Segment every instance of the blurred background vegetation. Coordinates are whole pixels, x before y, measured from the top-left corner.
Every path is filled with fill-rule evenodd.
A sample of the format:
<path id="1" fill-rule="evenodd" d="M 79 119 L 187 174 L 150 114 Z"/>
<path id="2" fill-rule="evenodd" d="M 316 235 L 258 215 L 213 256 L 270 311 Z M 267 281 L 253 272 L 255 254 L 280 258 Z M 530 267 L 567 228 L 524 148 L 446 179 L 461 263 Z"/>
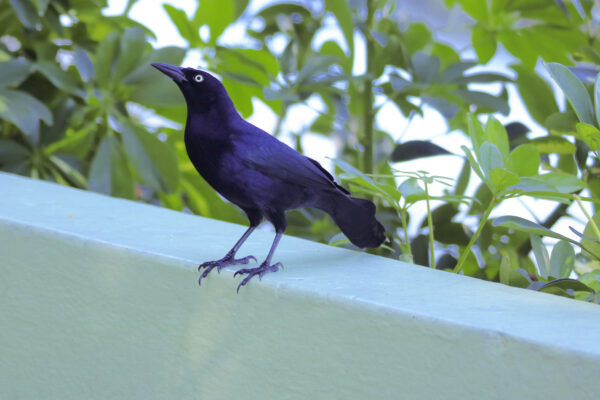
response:
<path id="1" fill-rule="evenodd" d="M 592 0 L 449 0 L 433 2 L 437 9 L 464 16 L 470 43 L 460 47 L 443 40 L 427 24 L 402 18 L 401 0 L 342 0 L 265 2 L 261 7 L 249 7 L 248 0 L 199 1 L 193 14 L 166 3 L 164 9 L 188 47 L 153 47 L 150 43 L 158 34 L 127 16 L 136 0 L 129 0 L 122 15 L 104 16 L 105 0 L 0 0 L 0 170 L 233 222 L 246 223 L 239 209 L 222 200 L 196 173 L 185 154 L 182 130 L 172 123 L 184 124 L 186 109 L 177 87 L 150 67 L 153 61 L 181 64 L 190 51 L 198 52 L 203 67 L 219 75 L 243 117 L 251 117 L 258 100 L 277 117 L 273 134 L 279 137 L 290 110 L 302 104 L 318 114 L 305 130 L 293 132 L 292 145 L 302 152 L 303 134 L 320 134 L 336 145 L 335 172 L 350 189 L 378 202 L 378 218 L 385 224 L 390 241 L 375 253 L 414 263 L 520 287 L 598 302 L 600 290 L 600 214 L 595 214 L 600 194 L 598 151 L 600 147 L 600 84 L 596 77 L 600 60 L 600 11 Z M 458 155 L 465 161 L 457 176 L 437 176 L 425 171 L 403 171 L 402 162 L 450 153 L 429 140 L 399 141 L 376 121 L 381 108 L 391 104 L 409 121 L 433 109 L 446 123 L 447 132 L 462 132 L 466 144 Z M 290 212 L 288 234 L 350 247 L 327 216 L 313 209 Z M 493 213 L 501 203 L 509 204 L 522 197 L 544 200 L 552 205 L 549 213 L 531 209 L 529 218 Z M 515 104 L 525 108 L 532 122 L 516 120 L 502 124 L 493 116 L 508 116 Z M 570 218 L 575 209 L 584 218 L 565 235 L 553 229 L 561 218 Z M 221 37 L 232 25 L 244 30 L 244 43 L 225 44 Z M 491 59 L 500 51 L 509 53 L 509 67 L 495 71 Z M 508 102 L 511 89 L 521 102 Z"/>

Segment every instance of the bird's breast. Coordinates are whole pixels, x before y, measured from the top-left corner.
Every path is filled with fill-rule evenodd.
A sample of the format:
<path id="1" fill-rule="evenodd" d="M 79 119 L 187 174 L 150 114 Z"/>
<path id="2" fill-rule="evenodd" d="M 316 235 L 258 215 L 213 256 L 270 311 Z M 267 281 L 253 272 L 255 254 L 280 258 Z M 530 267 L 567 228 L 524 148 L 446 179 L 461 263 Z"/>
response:
<path id="1" fill-rule="evenodd" d="M 196 138 L 186 135 L 185 145 L 188 155 L 193 165 L 207 183 L 220 194 L 232 202 L 240 206 L 250 206 L 244 188 L 249 182 L 245 181 L 242 165 L 235 157 L 230 142 L 205 138 L 201 139 Z"/>
<path id="2" fill-rule="evenodd" d="M 207 139 L 196 138 L 186 133 L 185 139 L 186 151 L 191 162 L 201 175 L 208 181 L 214 174 L 218 172 L 218 168 L 224 155 L 229 151 L 229 147 L 226 142 Z"/>

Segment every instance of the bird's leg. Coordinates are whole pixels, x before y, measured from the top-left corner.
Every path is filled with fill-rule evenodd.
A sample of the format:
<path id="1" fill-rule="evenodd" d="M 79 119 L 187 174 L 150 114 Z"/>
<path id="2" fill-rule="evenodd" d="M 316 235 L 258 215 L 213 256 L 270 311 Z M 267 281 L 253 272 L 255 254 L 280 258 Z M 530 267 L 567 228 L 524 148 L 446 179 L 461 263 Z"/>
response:
<path id="1" fill-rule="evenodd" d="M 239 270 L 235 272 L 234 277 L 239 274 L 248 274 L 237 287 L 237 291 L 239 292 L 240 287 L 246 285 L 250 280 L 254 276 L 258 275 L 260 280 L 262 276 L 268 272 L 276 272 L 279 268 L 279 267 L 283 268 L 283 265 L 279 262 L 271 265 L 271 259 L 280 240 L 284 232 L 277 232 L 274 240 L 270 250 L 265 260 L 259 267 L 253 268 L 244 268 Z"/>
<path id="2" fill-rule="evenodd" d="M 236 243 L 233 247 L 222 259 L 213 261 L 208 261 L 201 264 L 198 268 L 198 270 L 205 268 L 199 279 L 198 283 L 200 284 L 202 279 L 206 277 L 210 272 L 210 271 L 216 267 L 218 272 L 224 267 L 229 265 L 238 264 L 247 264 L 252 258 L 255 262 L 257 259 L 253 256 L 248 256 L 243 258 L 237 259 L 235 258 L 235 254 L 251 233 L 255 230 L 256 226 L 250 226 L 242 236 Z"/>

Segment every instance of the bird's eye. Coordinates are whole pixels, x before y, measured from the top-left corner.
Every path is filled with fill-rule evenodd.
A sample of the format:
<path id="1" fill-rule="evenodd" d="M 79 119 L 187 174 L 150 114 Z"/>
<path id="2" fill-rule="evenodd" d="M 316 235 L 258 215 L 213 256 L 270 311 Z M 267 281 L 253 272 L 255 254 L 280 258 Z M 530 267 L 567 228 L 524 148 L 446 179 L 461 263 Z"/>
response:
<path id="1" fill-rule="evenodd" d="M 194 80 L 199 83 L 200 81 L 201 83 L 204 79 L 204 78 L 201 74 L 198 74 L 194 76 Z"/>

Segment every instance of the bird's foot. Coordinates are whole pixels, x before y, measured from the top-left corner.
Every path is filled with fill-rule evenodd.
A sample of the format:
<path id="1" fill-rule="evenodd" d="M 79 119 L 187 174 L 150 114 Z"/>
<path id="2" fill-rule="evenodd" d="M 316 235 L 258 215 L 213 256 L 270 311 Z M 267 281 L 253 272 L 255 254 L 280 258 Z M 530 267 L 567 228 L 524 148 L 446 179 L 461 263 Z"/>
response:
<path id="1" fill-rule="evenodd" d="M 283 265 L 279 262 L 272 265 L 268 265 L 265 260 L 259 267 L 253 268 L 244 268 L 239 270 L 234 273 L 234 277 L 238 275 L 238 274 L 243 275 L 247 275 L 237 287 L 237 292 L 239 292 L 240 287 L 246 285 L 250 280 L 254 276 L 258 275 L 260 280 L 267 272 L 276 272 L 280 267 L 283 268 Z"/>
<path id="2" fill-rule="evenodd" d="M 199 272 L 203 267 L 204 270 L 199 278 L 198 283 L 201 284 L 201 280 L 204 278 L 216 267 L 218 272 L 223 268 L 229 265 L 242 264 L 247 264 L 252 260 L 256 261 L 256 258 L 253 256 L 249 256 L 238 259 L 234 258 L 234 254 L 228 253 L 226 256 L 219 260 L 212 261 L 208 261 L 201 264 L 198 268 Z"/>

